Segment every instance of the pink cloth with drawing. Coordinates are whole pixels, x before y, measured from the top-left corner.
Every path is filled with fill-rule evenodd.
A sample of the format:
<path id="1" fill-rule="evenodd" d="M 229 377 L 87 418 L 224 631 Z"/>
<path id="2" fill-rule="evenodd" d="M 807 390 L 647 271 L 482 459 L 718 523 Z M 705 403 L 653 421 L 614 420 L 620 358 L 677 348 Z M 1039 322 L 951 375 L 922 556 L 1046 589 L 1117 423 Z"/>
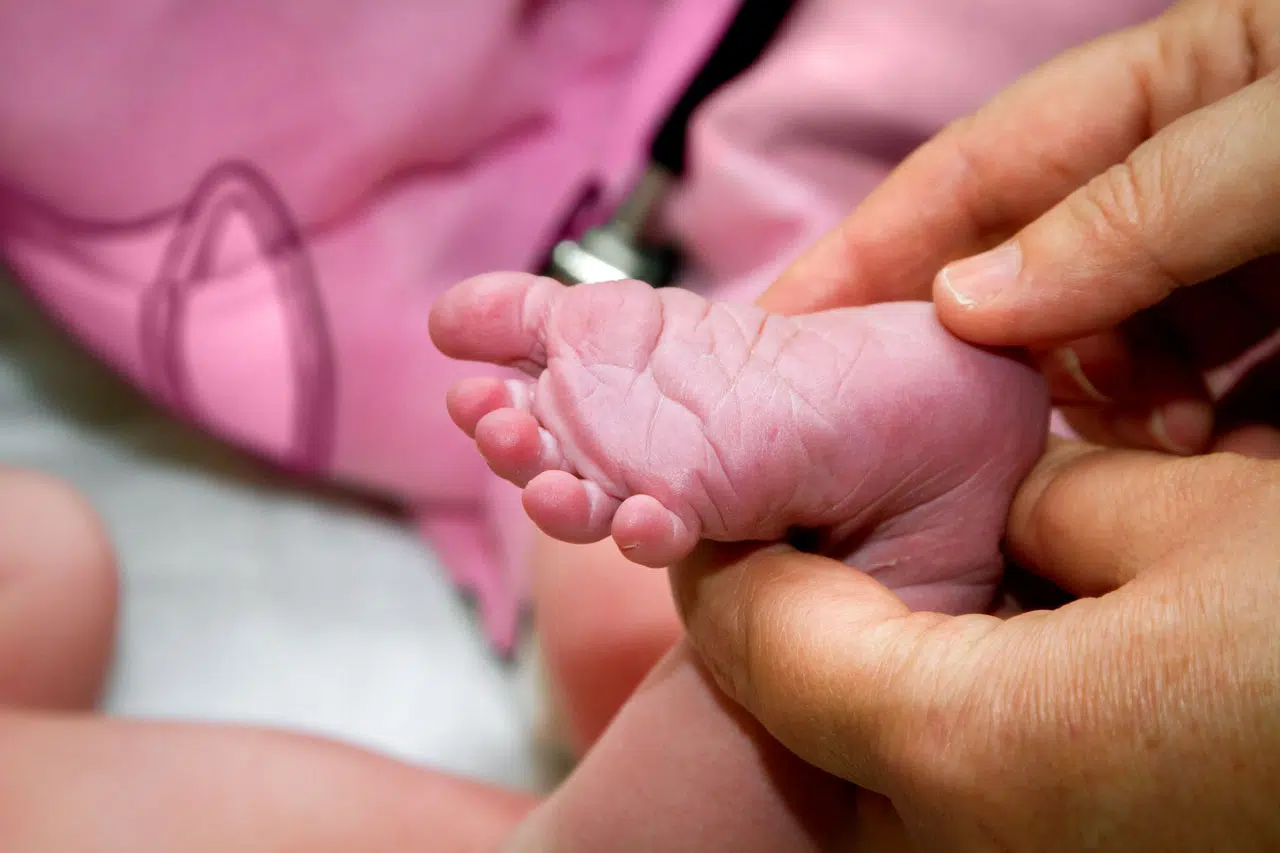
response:
<path id="1" fill-rule="evenodd" d="M 642 168 L 648 139 L 734 11 L 733 0 L 376 0 L 364 3 L 212 0 L 205 2 L 50 0 L 0 6 L 0 251 L 30 293 L 86 346 L 180 416 L 286 467 L 390 496 L 409 508 L 460 584 L 476 592 L 489 634 L 500 647 L 511 647 L 525 590 L 524 563 L 529 531 L 516 489 L 492 476 L 445 413 L 443 391 L 473 369 L 441 358 L 427 336 L 428 307 L 449 284 L 488 269 L 534 269 L 584 198 L 596 199 L 577 220 L 605 217 Z M 691 128 L 689 171 L 665 215 L 693 263 L 681 283 L 726 298 L 747 298 L 865 194 L 911 148 L 1027 70 L 1067 47 L 1163 10 L 1164 0 L 811 0 L 801 3 L 763 61 L 705 105 Z"/>

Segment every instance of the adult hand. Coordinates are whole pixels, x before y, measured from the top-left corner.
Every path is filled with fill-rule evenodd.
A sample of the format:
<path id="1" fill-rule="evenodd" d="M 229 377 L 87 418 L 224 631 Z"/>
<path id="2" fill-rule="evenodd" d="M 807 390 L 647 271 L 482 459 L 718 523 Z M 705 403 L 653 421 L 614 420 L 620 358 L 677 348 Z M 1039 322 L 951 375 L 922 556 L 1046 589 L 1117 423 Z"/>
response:
<path id="1" fill-rule="evenodd" d="M 1280 3 L 1275 0 L 1187 0 L 1151 23 L 1088 44 L 1039 69 L 973 116 L 954 124 L 908 159 L 848 220 L 783 276 L 761 302 L 771 309 L 793 313 L 839 306 L 933 295 L 940 317 L 958 336 L 979 344 L 1027 346 L 1039 354 L 1073 426 L 1090 439 L 1189 453 L 1215 446 L 1263 455 L 1280 454 L 1280 358 L 1257 360 L 1257 345 L 1280 328 L 1280 37 Z"/>
<path id="2" fill-rule="evenodd" d="M 1055 441 L 1020 491 L 1011 513 L 1007 547 L 1017 561 L 1081 599 L 1057 610 L 996 617 L 911 614 L 889 591 L 840 563 L 775 547 L 706 546 L 671 575 L 690 638 L 721 686 L 799 756 L 870 791 L 858 809 L 867 849 L 1261 849 L 1280 849 L 1280 644 L 1273 626 L 1280 609 L 1279 463 L 1222 454 L 1189 459 Z M 832 235 L 793 267 L 761 301 L 772 310 L 793 312 L 933 295 L 941 318 L 959 335 L 980 344 L 1029 346 L 1045 359 L 1059 401 L 1078 404 L 1073 422 L 1093 437 L 1169 451 L 1232 447 L 1265 456 L 1280 449 L 1276 361 L 1265 361 L 1227 397 L 1215 396 L 1211 373 L 1277 331 L 1280 302 L 1274 255 L 1280 243 L 1280 2 L 1186 1 L 1153 23 L 1086 46 L 1047 66 L 917 152 Z M 996 246 L 980 260 L 943 265 Z"/>
<path id="3" fill-rule="evenodd" d="M 1188 458 L 1057 440 L 1022 487 L 1012 510 L 1007 542 L 1012 557 L 1082 598 L 1054 611 L 1031 612 L 1008 618 L 912 613 L 889 591 L 844 564 L 780 546 L 706 546 L 671 574 L 691 641 L 721 687 L 799 757 L 871 791 L 858 802 L 859 850 L 1125 850 L 1280 850 L 1280 545 L 1280 463 L 1224 453 Z"/>

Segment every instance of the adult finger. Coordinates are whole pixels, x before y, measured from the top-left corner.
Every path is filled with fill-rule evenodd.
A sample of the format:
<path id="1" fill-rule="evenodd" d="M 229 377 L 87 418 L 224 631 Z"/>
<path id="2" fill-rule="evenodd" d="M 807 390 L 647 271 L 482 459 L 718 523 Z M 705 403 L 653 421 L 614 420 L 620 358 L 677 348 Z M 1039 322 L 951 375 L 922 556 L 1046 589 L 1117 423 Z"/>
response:
<path id="1" fill-rule="evenodd" d="M 828 771 L 882 793 L 892 794 L 912 768 L 940 760 L 938 738 L 971 716 L 973 685 L 1004 685 L 1015 691 L 1020 679 L 1042 677 L 1046 662 L 1028 657 L 1043 620 L 912 613 L 888 589 L 842 563 L 776 546 L 705 546 L 671 572 L 675 596 L 691 640 L 720 686 L 798 755 Z M 1155 564 L 1170 550 L 1179 531 L 1207 530 L 1223 514 L 1230 512 L 1249 475 L 1227 455 L 1186 460 L 1132 451 L 1105 451 L 1059 440 L 1053 444 L 1016 501 L 1011 522 L 1011 544 L 1025 566 L 1038 570 L 1046 566 L 1061 585 L 1080 591 L 1102 591 Z"/>
<path id="2" fill-rule="evenodd" d="M 1105 171 L 999 247 L 945 268 L 936 279 L 934 296 L 942 322 L 963 338 L 986 345 L 1038 345 L 1080 337 L 1115 325 L 1162 300 L 1179 288 L 1205 281 L 1280 248 L 1280 147 L 1273 142 L 1280 131 L 1280 72 L 1275 72 L 1223 99 L 1177 121 L 1137 148 L 1125 162 Z"/>
<path id="3" fill-rule="evenodd" d="M 1179 290 L 1156 306 L 1121 325 L 1040 354 L 1039 365 L 1046 375 L 1053 398 L 1079 434 L 1098 443 L 1157 449 L 1180 454 L 1204 452 L 1211 444 L 1215 433 L 1234 428 L 1229 404 L 1216 413 L 1214 403 L 1242 366 L 1253 362 L 1265 343 L 1280 331 L 1280 256 L 1270 256 L 1196 286 Z M 1251 407 L 1268 399 L 1255 383 L 1246 397 Z M 1244 412 L 1244 421 L 1263 419 L 1262 411 Z"/>
<path id="4" fill-rule="evenodd" d="M 932 279 L 945 263 L 987 248 L 1030 222 L 1098 174 L 1120 162 L 1153 133 L 1175 120 L 1245 85 L 1255 72 L 1245 58 L 1257 54 L 1259 68 L 1274 63 L 1276 22 L 1243 1 L 1184 2 L 1153 22 L 1096 40 L 1052 60 L 1005 91 L 972 117 L 956 122 L 908 158 L 845 221 L 788 269 L 760 300 L 767 309 L 790 313 L 908 298 L 928 298 Z"/>
<path id="5" fill-rule="evenodd" d="M 1263 358 L 1241 377 L 1220 402 L 1220 423 L 1219 448 L 1266 459 L 1280 457 L 1280 353 L 1274 353 L 1269 357 Z"/>
<path id="6" fill-rule="evenodd" d="M 1137 450 L 1115 450 L 1053 438 L 1050 451 L 1023 482 L 1012 505 L 1006 532 L 1006 550 L 1014 560 L 1076 596 L 1099 596 L 1120 587 L 1157 563 L 1160 558 L 1234 510 L 1234 495 L 1246 493 L 1258 472 L 1244 460 L 1224 456 L 1181 458 Z"/>
<path id="7" fill-rule="evenodd" d="M 1143 316 L 1120 327 L 1059 347 L 1037 359 L 1046 376 L 1055 403 L 1062 407 L 1069 423 L 1082 435 L 1098 442 L 1187 454 L 1203 451 L 1213 436 L 1213 407 L 1202 376 L 1182 344 L 1149 317 Z"/>
<path id="8" fill-rule="evenodd" d="M 1280 430 L 1264 424 L 1246 424 L 1226 431 L 1215 443 L 1215 450 L 1235 453 L 1246 456 L 1263 459 L 1280 460 Z"/>
<path id="9" fill-rule="evenodd" d="M 742 705 L 788 748 L 817 767 L 881 793 L 890 793 L 897 758 L 895 746 L 910 735 L 894 728 L 906 725 L 918 692 L 912 683 L 935 670 L 936 660 L 915 669 L 908 665 L 913 652 L 945 617 L 913 616 L 899 599 L 870 577 L 834 561 L 781 546 L 754 548 L 703 542 L 689 559 L 671 569 L 672 588 L 691 642 L 722 691 Z"/>

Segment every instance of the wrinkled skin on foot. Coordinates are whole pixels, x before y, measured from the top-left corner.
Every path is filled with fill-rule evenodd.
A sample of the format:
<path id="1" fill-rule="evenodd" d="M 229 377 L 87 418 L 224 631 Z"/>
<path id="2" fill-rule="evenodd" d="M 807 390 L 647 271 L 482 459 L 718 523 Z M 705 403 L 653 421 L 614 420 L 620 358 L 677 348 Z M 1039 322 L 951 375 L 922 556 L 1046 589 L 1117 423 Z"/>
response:
<path id="1" fill-rule="evenodd" d="M 662 567 L 685 556 L 700 537 L 726 541 L 777 540 L 803 529 L 815 547 L 876 576 L 916 608 L 954 612 L 987 606 L 1002 568 L 998 542 L 1012 492 L 1041 450 L 1047 428 L 1048 399 L 1037 372 L 1010 355 L 961 344 L 939 325 L 928 303 L 893 303 L 785 318 L 745 304 L 709 302 L 693 293 L 630 281 L 567 287 L 546 278 L 504 273 L 473 278 L 448 291 L 433 307 L 430 329 L 434 342 L 449 357 L 518 367 L 528 381 L 479 378 L 462 381 L 449 393 L 448 409 L 496 473 L 523 487 L 526 512 L 548 535 L 572 542 L 594 542 L 611 534 L 625 554 L 638 563 Z"/>

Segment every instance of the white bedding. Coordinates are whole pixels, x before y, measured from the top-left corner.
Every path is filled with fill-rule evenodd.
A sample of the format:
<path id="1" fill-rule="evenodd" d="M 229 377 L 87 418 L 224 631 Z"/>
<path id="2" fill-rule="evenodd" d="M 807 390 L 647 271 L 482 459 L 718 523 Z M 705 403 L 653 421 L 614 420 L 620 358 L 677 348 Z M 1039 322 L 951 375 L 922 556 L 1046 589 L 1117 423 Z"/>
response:
<path id="1" fill-rule="evenodd" d="M 302 492 L 270 477 L 245 458 L 165 419 L 55 332 L 5 283 L 0 281 L 0 461 L 60 474 L 83 490 L 105 518 L 117 545 L 124 583 L 122 628 L 106 710 L 127 715 L 266 723 L 325 733 L 420 763 L 498 782 L 528 786 L 540 778 L 532 738 L 528 668 L 505 665 L 489 653 L 466 606 L 444 580 L 428 551 L 408 529 L 352 501 Z"/>

